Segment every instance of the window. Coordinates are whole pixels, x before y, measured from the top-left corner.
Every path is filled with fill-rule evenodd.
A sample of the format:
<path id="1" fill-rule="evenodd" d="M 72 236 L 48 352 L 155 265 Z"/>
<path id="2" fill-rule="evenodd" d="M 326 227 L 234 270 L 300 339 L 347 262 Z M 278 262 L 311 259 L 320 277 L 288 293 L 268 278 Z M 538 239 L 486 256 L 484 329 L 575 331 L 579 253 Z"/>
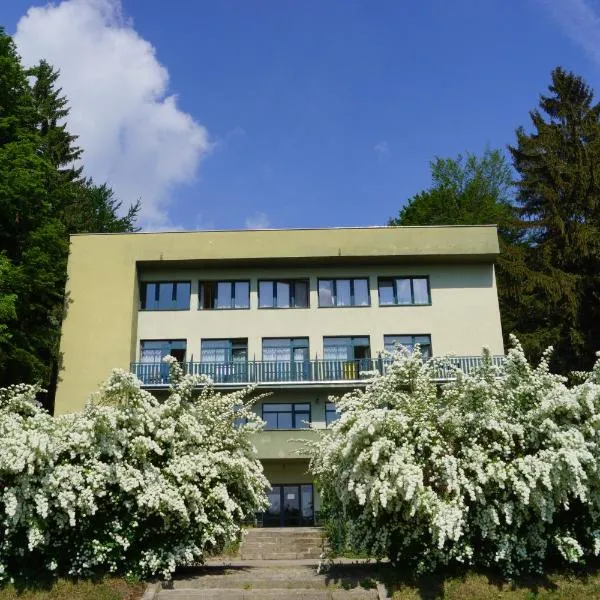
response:
<path id="1" fill-rule="evenodd" d="M 265 429 L 305 429 L 309 428 L 311 420 L 311 408 L 310 403 L 263 403 L 262 408 L 262 419 L 266 422 Z"/>
<path id="2" fill-rule="evenodd" d="M 170 355 L 174 357 L 180 362 L 184 362 L 186 353 L 186 340 L 142 340 L 140 344 L 140 362 L 145 363 L 161 363 L 163 358 Z"/>
<path id="3" fill-rule="evenodd" d="M 199 284 L 199 309 L 248 309 L 250 305 L 249 298 L 250 285 L 249 281 L 201 281 Z"/>
<path id="4" fill-rule="evenodd" d="M 308 361 L 309 357 L 309 343 L 308 338 L 263 338 L 263 361 L 277 361 L 281 362 L 300 361 Z"/>
<path id="5" fill-rule="evenodd" d="M 259 296 L 259 308 L 307 308 L 309 305 L 309 284 L 308 280 L 265 280 L 259 282 L 258 286 Z"/>
<path id="6" fill-rule="evenodd" d="M 239 338 L 235 339 L 203 339 L 201 342 L 201 361 L 207 363 L 219 363 L 246 362 L 248 358 L 247 345 L 247 338 Z"/>
<path id="7" fill-rule="evenodd" d="M 319 279 L 318 284 L 319 306 L 323 307 L 370 306 L 370 296 L 369 291 L 368 278 L 354 278 L 352 279 Z"/>
<path id="8" fill-rule="evenodd" d="M 384 335 L 384 346 L 386 351 L 393 353 L 397 345 L 403 346 L 412 353 L 416 344 L 419 344 L 423 358 L 429 358 L 432 356 L 431 345 L 431 335 Z"/>
<path id="9" fill-rule="evenodd" d="M 325 411 L 326 427 L 329 427 L 333 423 L 339 419 L 340 415 L 336 408 L 335 403 L 331 402 L 326 402 Z"/>
<path id="10" fill-rule="evenodd" d="M 431 304 L 429 281 L 428 277 L 399 277 L 397 278 L 379 278 L 378 284 L 379 294 L 379 302 L 380 306 L 395 305 L 426 305 Z"/>
<path id="11" fill-rule="evenodd" d="M 168 282 L 142 282 L 141 287 L 141 310 L 189 310 L 190 305 L 191 283 L 188 281 L 170 281 Z"/>
<path id="12" fill-rule="evenodd" d="M 359 337 L 324 337 L 324 356 L 325 360 L 351 360 L 366 359 L 370 358 L 370 345 L 368 336 L 361 336 Z"/>

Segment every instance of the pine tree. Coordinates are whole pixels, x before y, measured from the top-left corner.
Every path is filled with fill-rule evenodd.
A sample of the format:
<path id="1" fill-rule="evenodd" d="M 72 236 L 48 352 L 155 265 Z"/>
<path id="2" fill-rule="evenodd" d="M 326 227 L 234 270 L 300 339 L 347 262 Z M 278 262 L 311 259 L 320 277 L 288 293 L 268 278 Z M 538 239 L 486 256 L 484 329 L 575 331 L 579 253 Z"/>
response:
<path id="1" fill-rule="evenodd" d="M 527 290 L 530 300 L 528 319 L 523 321 L 521 333 L 529 345 L 539 350 L 550 342 L 558 349 L 555 355 L 558 368 L 565 372 L 591 367 L 600 340 L 600 105 L 594 102 L 593 92 L 581 77 L 557 67 L 551 74 L 550 94 L 541 96 L 538 108 L 530 113 L 534 132 L 528 133 L 522 128 L 517 129 L 517 144 L 510 148 L 515 169 L 520 175 L 517 198 L 523 231 L 529 246 L 527 263 L 530 273 Z"/>

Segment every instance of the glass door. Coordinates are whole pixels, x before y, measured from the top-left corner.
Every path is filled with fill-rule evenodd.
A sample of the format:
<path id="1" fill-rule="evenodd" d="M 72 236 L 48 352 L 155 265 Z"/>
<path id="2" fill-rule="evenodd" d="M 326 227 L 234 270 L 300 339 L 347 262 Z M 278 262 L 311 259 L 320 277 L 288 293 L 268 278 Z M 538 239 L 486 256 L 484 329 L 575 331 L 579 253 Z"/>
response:
<path id="1" fill-rule="evenodd" d="M 273 485 L 267 495 L 269 500 L 269 506 L 263 517 L 263 526 L 268 527 L 287 527 L 310 526 L 314 525 L 313 484 L 292 485 Z"/>
<path id="2" fill-rule="evenodd" d="M 301 526 L 300 503 L 300 490 L 298 485 L 291 486 L 283 486 L 283 526 Z"/>
<path id="3" fill-rule="evenodd" d="M 269 506 L 263 516 L 263 526 L 268 527 L 280 527 L 282 522 L 281 501 L 282 487 L 275 484 L 267 494 L 269 502 Z"/>

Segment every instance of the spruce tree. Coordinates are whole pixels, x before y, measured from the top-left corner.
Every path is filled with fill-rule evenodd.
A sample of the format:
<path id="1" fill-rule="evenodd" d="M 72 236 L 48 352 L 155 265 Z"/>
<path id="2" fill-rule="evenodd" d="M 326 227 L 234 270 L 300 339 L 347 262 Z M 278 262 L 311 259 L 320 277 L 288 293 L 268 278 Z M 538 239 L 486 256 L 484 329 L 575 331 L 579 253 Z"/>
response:
<path id="1" fill-rule="evenodd" d="M 28 70 L 24 69 L 11 38 L 0 28 L 0 387 L 15 383 L 39 383 L 48 388 L 47 407 L 52 409 L 54 389 L 60 370 L 59 343 L 65 300 L 64 294 L 69 234 L 83 232 L 114 232 L 134 230 L 139 203 L 132 206 L 124 216 L 118 215 L 121 205 L 107 185 L 97 185 L 83 175 L 83 155 L 68 127 L 68 101 L 58 86 L 59 74 L 45 61 Z"/>
<path id="2" fill-rule="evenodd" d="M 515 169 L 519 175 L 517 199 L 523 232 L 528 245 L 527 266 L 530 272 L 525 291 L 529 298 L 528 311 L 521 322 L 521 333 L 530 347 L 540 350 L 550 342 L 556 347 L 555 359 L 557 367 L 566 372 L 590 367 L 599 346 L 600 328 L 600 105 L 594 102 L 593 92 L 580 76 L 559 67 L 553 70 L 549 94 L 540 96 L 539 108 L 530 113 L 533 131 L 529 133 L 522 128 L 517 129 L 517 144 L 510 148 Z"/>

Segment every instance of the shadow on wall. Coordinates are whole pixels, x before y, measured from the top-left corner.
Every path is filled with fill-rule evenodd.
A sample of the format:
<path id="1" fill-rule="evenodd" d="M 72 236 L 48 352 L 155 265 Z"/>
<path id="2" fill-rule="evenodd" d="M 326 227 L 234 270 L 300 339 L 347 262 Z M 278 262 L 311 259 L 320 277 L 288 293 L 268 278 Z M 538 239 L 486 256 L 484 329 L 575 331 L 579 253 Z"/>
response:
<path id="1" fill-rule="evenodd" d="M 440 288 L 452 288 L 456 289 L 463 288 L 489 288 L 493 287 L 494 279 L 494 271 L 491 265 L 446 265 L 443 270 L 437 271 L 430 277 L 430 284 L 433 289 Z"/>

